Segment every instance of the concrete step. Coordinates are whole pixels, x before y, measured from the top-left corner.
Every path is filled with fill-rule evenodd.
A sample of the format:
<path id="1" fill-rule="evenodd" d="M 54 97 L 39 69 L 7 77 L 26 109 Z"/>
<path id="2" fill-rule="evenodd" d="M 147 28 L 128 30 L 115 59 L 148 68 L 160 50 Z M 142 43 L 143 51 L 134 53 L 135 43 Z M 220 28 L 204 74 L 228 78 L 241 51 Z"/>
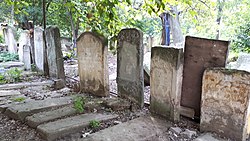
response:
<path id="1" fill-rule="evenodd" d="M 48 110 L 52 110 L 51 109 L 60 107 L 68 105 L 71 103 L 72 103 L 72 97 L 63 97 L 59 98 L 52 98 L 43 100 L 35 101 L 37 100 L 32 100 L 25 103 L 19 104 L 8 105 L 8 107 L 4 113 L 6 115 L 10 117 L 11 118 L 18 120 L 24 121 L 27 116 L 31 115 Z"/>
<path id="2" fill-rule="evenodd" d="M 26 121 L 29 126 L 33 128 L 35 128 L 39 125 L 47 122 L 61 118 L 68 116 L 71 116 L 77 114 L 76 108 L 75 110 L 71 104 L 70 106 L 68 106 L 57 109 L 49 111 L 43 112 L 38 113 L 31 116 L 26 117 Z"/>
<path id="3" fill-rule="evenodd" d="M 4 90 L 19 89 L 24 87 L 39 86 L 44 86 L 49 85 L 47 86 L 52 86 L 54 85 L 54 81 L 50 80 L 46 81 L 40 82 L 28 82 L 20 83 L 12 84 L 8 84 L 0 85 L 0 90 Z"/>
<path id="4" fill-rule="evenodd" d="M 72 117 L 67 118 L 44 124 L 38 126 L 37 129 L 37 130 L 43 139 L 45 139 L 49 141 L 55 140 L 55 139 L 72 133 L 81 131 L 83 129 L 88 126 L 91 120 L 104 121 L 116 118 L 119 116 L 115 115 L 110 115 L 94 113 L 90 113 L 92 114 L 84 114 Z"/>
<path id="5" fill-rule="evenodd" d="M 169 127 L 171 127 L 171 123 L 157 118 L 155 117 L 148 116 L 146 117 L 142 117 L 132 120 L 128 122 L 119 124 L 115 126 L 108 128 L 105 129 L 90 135 L 86 138 L 85 138 L 80 141 L 150 141 L 169 140 L 166 135 L 166 131 L 167 132 Z"/>

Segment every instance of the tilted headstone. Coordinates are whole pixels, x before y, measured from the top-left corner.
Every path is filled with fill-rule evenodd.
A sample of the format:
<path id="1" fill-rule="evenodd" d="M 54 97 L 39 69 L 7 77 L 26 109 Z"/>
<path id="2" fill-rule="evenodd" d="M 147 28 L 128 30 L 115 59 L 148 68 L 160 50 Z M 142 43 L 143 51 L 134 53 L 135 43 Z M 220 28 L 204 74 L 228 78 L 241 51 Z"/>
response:
<path id="1" fill-rule="evenodd" d="M 24 45 L 23 48 L 23 57 L 24 67 L 26 70 L 30 70 L 31 68 L 31 57 L 30 46 L 28 45 Z"/>
<path id="2" fill-rule="evenodd" d="M 250 73 L 245 71 L 237 70 L 233 70 L 221 68 L 210 68 L 205 70 L 203 77 L 201 107 L 201 114 L 200 131 L 206 131 L 215 132 L 233 140 L 246 141 L 249 136 L 250 130 L 249 120 L 250 115 L 249 111 L 250 89 L 250 82 L 249 84 L 250 77 Z"/>
<path id="3" fill-rule="evenodd" d="M 225 67 L 228 49 L 229 43 L 228 41 L 213 40 L 201 38 L 199 38 L 187 36 L 185 40 L 184 57 L 183 80 L 182 88 L 181 103 L 182 106 L 195 110 L 195 117 L 199 118 L 200 114 L 200 103 L 201 95 L 202 79 L 203 73 L 206 68 L 213 67 Z"/>
<path id="4" fill-rule="evenodd" d="M 136 29 L 122 29 L 118 35 L 118 39 L 117 58 L 117 75 L 118 95 L 127 98 L 136 103 L 141 107 L 142 107 L 144 103 L 144 87 L 143 66 L 143 33 L 140 31 Z"/>
<path id="5" fill-rule="evenodd" d="M 40 27 L 35 27 L 34 32 L 34 45 L 35 59 L 35 63 L 36 67 L 38 70 L 39 71 L 44 72 L 44 51 L 45 47 L 44 46 L 43 33 L 43 29 Z"/>
<path id="6" fill-rule="evenodd" d="M 93 94 L 97 96 L 108 96 L 109 94 L 109 79 L 107 56 L 107 46 L 105 46 L 104 41 L 101 37 L 91 32 L 83 32 L 77 40 L 77 47 L 78 63 L 78 67 L 80 79 L 80 91 L 85 92 Z"/>
<path id="7" fill-rule="evenodd" d="M 65 74 L 64 70 L 63 57 L 61 48 L 60 37 L 60 32 L 58 27 L 54 26 L 49 26 L 51 27 L 46 28 L 45 32 L 46 38 L 47 52 L 47 56 L 49 71 L 49 76 L 52 77 L 60 79 L 65 80 Z"/>
<path id="8" fill-rule="evenodd" d="M 172 48 L 154 47 L 150 50 L 152 51 L 151 60 L 151 69 L 150 74 L 151 72 L 150 87 L 150 111 L 154 113 L 158 114 L 167 118 L 174 121 L 179 121 L 180 115 L 180 110 L 179 112 L 180 106 L 181 93 L 183 66 L 183 51 L 182 49 Z"/>
<path id="9" fill-rule="evenodd" d="M 17 53 L 17 45 L 16 41 L 14 37 L 14 31 L 13 31 L 14 29 L 10 26 L 5 26 L 3 31 L 6 44 L 8 45 L 8 52 L 13 53 Z"/>
<path id="10" fill-rule="evenodd" d="M 19 40 L 19 46 L 18 50 L 19 60 L 21 62 L 23 62 L 24 58 L 23 59 L 24 46 L 26 45 L 30 46 L 29 31 L 27 30 L 23 30 L 20 35 Z"/>

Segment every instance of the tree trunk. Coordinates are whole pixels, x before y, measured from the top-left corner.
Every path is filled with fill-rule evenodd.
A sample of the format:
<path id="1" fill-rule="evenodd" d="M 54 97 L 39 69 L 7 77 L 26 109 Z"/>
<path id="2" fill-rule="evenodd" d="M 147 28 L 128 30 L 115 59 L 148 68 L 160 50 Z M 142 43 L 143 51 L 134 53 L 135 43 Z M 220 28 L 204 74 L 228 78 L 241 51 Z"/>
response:
<path id="1" fill-rule="evenodd" d="M 43 0 L 43 4 L 42 8 L 43 12 L 43 27 L 44 29 L 43 34 L 44 48 L 44 74 L 45 76 L 49 76 L 49 70 L 47 56 L 47 52 L 46 37 L 45 33 L 46 25 L 46 0 Z"/>

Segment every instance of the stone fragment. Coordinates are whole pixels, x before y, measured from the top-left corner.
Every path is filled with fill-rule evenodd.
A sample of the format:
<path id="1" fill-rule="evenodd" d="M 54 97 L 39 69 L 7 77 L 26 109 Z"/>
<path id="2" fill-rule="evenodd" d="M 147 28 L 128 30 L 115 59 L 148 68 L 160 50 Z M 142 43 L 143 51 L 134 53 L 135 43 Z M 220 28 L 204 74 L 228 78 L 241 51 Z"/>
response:
<path id="1" fill-rule="evenodd" d="M 118 116 L 116 115 L 112 115 L 98 114 L 94 114 L 90 113 L 92 114 L 84 114 L 72 117 L 67 118 L 44 124 L 38 126 L 37 129 L 41 136 L 48 141 L 51 141 L 63 136 L 76 132 L 78 132 L 89 126 L 90 121 L 94 120 L 101 121 L 99 122 L 104 121 L 116 118 Z"/>
<path id="2" fill-rule="evenodd" d="M 187 35 L 185 40 L 184 57 L 183 79 L 181 101 L 181 106 L 191 108 L 195 110 L 195 115 L 196 117 L 200 117 L 200 101 L 201 97 L 202 77 L 203 73 L 206 68 L 213 67 L 225 67 L 228 50 L 229 42 L 227 41 L 213 40 L 207 39 L 188 36 Z"/>
<path id="3" fill-rule="evenodd" d="M 91 32 L 83 32 L 77 40 L 77 45 L 78 63 L 78 67 L 80 79 L 80 89 L 82 92 L 91 93 L 94 95 L 99 96 L 108 96 L 109 94 L 109 75 L 108 71 L 107 52 L 107 46 L 105 46 L 104 42 L 103 37 L 99 36 L 98 35 Z"/>
<path id="4" fill-rule="evenodd" d="M 202 93 L 201 106 L 201 112 L 200 131 L 207 131 L 214 132 L 221 135 L 234 140 L 240 140 L 245 141 L 249 136 L 250 131 L 249 130 L 249 106 L 250 82 L 249 84 L 250 77 L 250 73 L 245 71 L 225 69 L 223 68 L 211 68 L 205 70 L 203 77 Z"/>
<path id="5" fill-rule="evenodd" d="M 117 80 L 118 94 L 119 96 L 127 98 L 132 101 L 136 103 L 141 107 L 143 107 L 144 103 L 144 86 L 143 65 L 143 33 L 140 31 L 136 29 L 123 29 L 118 35 L 118 39 L 117 60 Z"/>
<path id="6" fill-rule="evenodd" d="M 11 118 L 19 120 L 24 121 L 25 117 L 26 117 L 33 114 L 44 111 L 68 105 L 72 102 L 72 98 L 70 97 L 65 97 L 61 98 L 57 98 L 42 100 L 34 100 L 24 103 L 16 105 L 12 105 L 7 108 L 4 114 L 10 117 Z"/>
<path id="7" fill-rule="evenodd" d="M 180 117 L 180 99 L 181 95 L 182 77 L 183 57 L 183 53 L 182 49 L 170 48 L 157 47 L 153 47 L 152 50 L 151 66 L 150 95 L 151 95 L 150 100 L 150 111 L 152 112 L 168 118 L 173 121 L 178 121 Z"/>
<path id="8" fill-rule="evenodd" d="M 179 134 L 182 136 L 186 138 L 192 139 L 193 137 L 197 136 L 197 132 L 196 131 L 192 131 L 188 129 L 185 129 L 185 131 Z"/>
<path id="9" fill-rule="evenodd" d="M 59 90 L 65 87 L 65 81 L 61 79 L 58 79 L 54 80 L 54 88 L 55 90 Z"/>
<path id="10" fill-rule="evenodd" d="M 201 135 L 195 139 L 193 140 L 196 141 L 227 141 L 227 140 L 216 137 L 212 134 L 210 133 L 206 133 Z"/>
<path id="11" fill-rule="evenodd" d="M 44 57 L 45 47 L 43 39 L 43 29 L 40 27 L 35 27 L 34 32 L 34 45 L 35 61 L 36 67 L 38 71 L 44 72 Z"/>
<path id="12" fill-rule="evenodd" d="M 114 111 L 119 111 L 127 109 L 129 109 L 131 105 L 131 103 L 123 99 L 119 98 L 111 98 L 107 99 L 103 101 L 103 105 L 108 108 L 110 108 Z"/>
<path id="13" fill-rule="evenodd" d="M 183 130 L 179 127 L 170 127 L 169 130 L 177 135 L 179 135 L 182 131 Z"/>
<path id="14" fill-rule="evenodd" d="M 45 33 L 46 37 L 47 55 L 48 64 L 49 70 L 49 76 L 52 77 L 59 79 L 65 80 L 65 74 L 64 70 L 63 57 L 61 48 L 60 37 L 60 32 L 58 27 L 54 26 L 49 26 L 51 27 L 46 28 Z"/>

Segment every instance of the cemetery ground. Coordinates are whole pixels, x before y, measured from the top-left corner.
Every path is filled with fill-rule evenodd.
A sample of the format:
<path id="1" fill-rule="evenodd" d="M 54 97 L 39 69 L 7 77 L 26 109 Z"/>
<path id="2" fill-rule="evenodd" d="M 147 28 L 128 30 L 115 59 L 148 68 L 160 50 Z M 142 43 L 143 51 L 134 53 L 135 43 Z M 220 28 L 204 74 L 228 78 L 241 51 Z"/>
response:
<path id="1" fill-rule="evenodd" d="M 0 103 L 1 110 L 0 117 L 0 141 L 34 141 L 53 140 L 61 141 L 76 140 L 99 140 L 111 138 L 114 140 L 155 140 L 170 141 L 209 140 L 219 138 L 214 134 L 201 134 L 198 129 L 199 124 L 189 119 L 182 117 L 182 121 L 177 124 L 173 123 L 152 115 L 149 111 L 149 105 L 145 104 L 143 108 L 139 109 L 129 102 L 121 99 L 117 100 L 116 80 L 112 78 L 116 78 L 116 56 L 109 54 L 108 63 L 109 61 L 110 91 L 111 95 L 107 98 L 94 96 L 77 92 L 77 84 L 79 79 L 77 72 L 77 61 L 75 60 L 64 61 L 65 72 L 66 76 L 67 87 L 61 89 L 55 90 L 55 82 L 43 76 L 36 72 L 28 71 L 23 71 L 21 77 L 21 82 L 14 84 L 6 84 L 0 85 L 1 96 Z M 64 119 L 73 118 L 76 122 L 78 117 L 83 115 L 90 116 L 90 119 L 72 124 Z M 84 97 L 84 111 L 77 111 L 77 102 L 81 104 L 80 97 Z M 31 103 L 35 104 L 30 107 L 26 107 L 14 112 L 15 105 L 26 105 Z M 149 88 L 148 85 L 144 92 L 146 101 L 149 101 Z M 49 105 L 46 105 L 46 101 L 52 100 L 53 106 Z M 18 69 L 23 69 L 23 65 L 19 65 L 15 64 L 14 67 L 18 66 Z M 4 68 L 11 68 L 13 65 L 10 65 Z M 64 109 L 64 113 L 57 112 Z M 46 117 L 43 122 L 41 117 Z M 40 120 L 36 120 L 36 117 L 40 117 Z M 57 126 L 61 126 L 61 128 L 57 130 Z M 68 122 L 69 125 L 62 126 Z M 118 101 L 124 104 L 117 104 Z M 54 111 L 57 116 L 53 115 Z M 55 130 L 50 129 L 54 127 Z M 6 63 L 7 65 L 12 63 Z"/>

